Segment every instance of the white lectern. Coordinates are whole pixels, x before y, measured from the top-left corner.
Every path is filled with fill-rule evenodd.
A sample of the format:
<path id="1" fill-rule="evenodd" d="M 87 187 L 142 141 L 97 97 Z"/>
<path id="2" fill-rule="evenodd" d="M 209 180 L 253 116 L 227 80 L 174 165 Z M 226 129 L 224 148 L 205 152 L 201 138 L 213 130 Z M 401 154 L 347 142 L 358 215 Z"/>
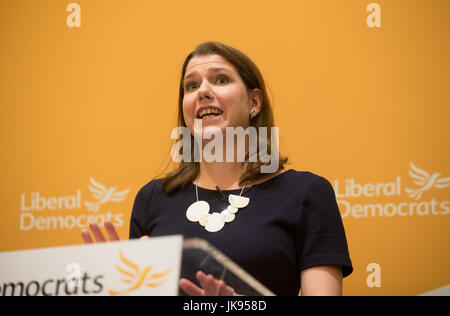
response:
<path id="1" fill-rule="evenodd" d="M 145 240 L 136 240 L 30 250 L 6 252 L 0 253 L 0 296 L 31 296 L 100 295 L 132 295 L 169 296 L 186 295 L 179 287 L 179 278 L 185 278 L 197 284 L 196 274 L 199 270 L 212 275 L 235 289 L 236 293 L 248 296 L 270 296 L 274 294 L 222 253 L 203 240 L 197 239 L 185 239 L 180 235 L 163 237 L 155 237 Z"/>

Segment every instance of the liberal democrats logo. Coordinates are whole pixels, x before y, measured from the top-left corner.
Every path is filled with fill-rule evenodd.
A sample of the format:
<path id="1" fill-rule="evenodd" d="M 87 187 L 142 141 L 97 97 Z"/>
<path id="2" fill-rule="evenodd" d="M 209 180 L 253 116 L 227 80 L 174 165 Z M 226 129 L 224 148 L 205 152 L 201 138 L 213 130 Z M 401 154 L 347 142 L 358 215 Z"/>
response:
<path id="1" fill-rule="evenodd" d="M 123 276 L 119 280 L 126 285 L 126 289 L 119 291 L 109 289 L 108 292 L 111 295 L 127 295 L 131 292 L 135 291 L 144 286 L 146 287 L 155 288 L 160 286 L 164 284 L 168 275 L 169 275 L 173 268 L 169 268 L 161 272 L 155 272 L 153 266 L 146 266 L 143 270 L 135 263 L 126 258 L 121 251 L 119 255 L 122 265 L 117 264 L 116 267 L 117 271 Z"/>
<path id="2" fill-rule="evenodd" d="M 89 183 L 88 187 L 91 192 L 93 198 L 98 200 L 94 202 L 90 202 L 86 201 L 84 203 L 89 211 L 97 212 L 102 204 L 109 202 L 119 202 L 123 201 L 126 197 L 126 196 L 129 191 L 129 187 L 125 190 L 121 191 L 117 191 L 116 187 L 112 187 L 108 188 L 101 184 L 97 182 L 91 177 L 90 178 L 91 185 Z"/>
<path id="3" fill-rule="evenodd" d="M 441 176 L 441 172 L 430 173 L 417 167 L 414 163 L 410 162 L 408 173 L 416 187 L 404 187 L 403 184 L 402 176 L 398 175 L 393 177 L 390 181 L 383 181 L 360 183 L 354 178 L 345 179 L 343 184 L 338 180 L 334 180 L 334 188 L 338 204 L 343 218 L 350 216 L 357 218 L 408 216 L 450 215 L 450 201 L 435 189 L 443 189 L 450 186 L 450 177 L 445 178 Z M 429 194 L 428 192 L 433 189 Z"/>
<path id="4" fill-rule="evenodd" d="M 405 190 L 409 197 L 419 200 L 422 196 L 423 192 L 429 190 L 433 188 L 443 189 L 450 185 L 450 177 L 444 178 L 438 178 L 442 173 L 434 173 L 431 175 L 427 172 L 417 167 L 410 161 L 410 169 L 408 173 L 414 181 L 414 183 L 420 187 L 415 189 L 405 188 Z"/>
<path id="5" fill-rule="evenodd" d="M 20 196 L 20 230 L 25 231 L 36 229 L 40 231 L 46 230 L 65 229 L 82 229 L 88 227 L 89 222 L 94 221 L 101 225 L 106 220 L 111 220 L 116 227 L 121 227 L 124 223 L 124 214 L 114 205 L 125 200 L 130 190 L 129 188 L 119 190 L 114 186 L 108 187 L 98 182 L 91 176 L 88 186 L 92 199 L 84 200 L 81 188 L 75 192 L 50 196 L 45 195 L 40 192 L 22 193 Z"/>

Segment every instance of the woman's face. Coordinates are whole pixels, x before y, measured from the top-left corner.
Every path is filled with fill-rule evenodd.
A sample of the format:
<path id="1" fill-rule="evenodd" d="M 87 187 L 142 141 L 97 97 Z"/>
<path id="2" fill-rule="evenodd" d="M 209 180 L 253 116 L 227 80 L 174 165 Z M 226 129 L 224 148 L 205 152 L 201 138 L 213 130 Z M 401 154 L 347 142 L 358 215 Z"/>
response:
<path id="1" fill-rule="evenodd" d="M 194 126 L 194 120 L 201 120 L 203 129 L 213 126 L 221 129 L 224 136 L 226 127 L 236 127 L 240 126 L 246 129 L 250 123 L 249 113 L 251 109 L 255 108 L 258 113 L 261 105 L 261 90 L 255 89 L 250 93 L 247 92 L 246 87 L 239 75 L 232 65 L 225 59 L 218 55 L 194 56 L 187 65 L 186 72 L 183 83 L 184 90 L 183 107 L 183 115 L 187 127 L 193 134 Z"/>

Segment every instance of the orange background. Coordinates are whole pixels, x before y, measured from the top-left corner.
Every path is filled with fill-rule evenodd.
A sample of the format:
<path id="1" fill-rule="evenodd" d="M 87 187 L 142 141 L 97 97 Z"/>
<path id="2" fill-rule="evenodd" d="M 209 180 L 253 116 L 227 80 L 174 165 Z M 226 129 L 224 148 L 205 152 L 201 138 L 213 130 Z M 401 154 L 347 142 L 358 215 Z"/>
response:
<path id="1" fill-rule="evenodd" d="M 81 28 L 68 28 L 66 6 L 73 1 L 33 0 L 0 1 L 0 37 L 1 171 L 0 190 L 2 219 L 0 223 L 0 251 L 78 244 L 81 240 L 79 229 L 19 230 L 21 193 L 29 197 L 36 191 L 42 196 L 69 196 L 82 189 L 83 200 L 93 200 L 88 189 L 90 176 L 105 186 L 131 190 L 124 202 L 104 204 L 98 214 L 122 214 L 124 224 L 118 229 L 122 238 L 128 238 L 128 222 L 134 198 L 139 189 L 165 168 L 170 150 L 170 133 L 176 122 L 178 84 L 182 63 L 197 44 L 210 40 L 220 41 L 244 51 L 259 66 L 273 96 L 276 125 L 280 127 L 281 149 L 293 163 L 290 167 L 299 170 L 308 170 L 342 184 L 351 177 L 361 184 L 394 181 L 397 176 L 402 176 L 402 189 L 415 186 L 408 174 L 410 162 L 430 173 L 439 172 L 445 177 L 450 177 L 450 89 L 450 43 L 450 2 L 446 0 L 377 1 L 381 8 L 381 28 L 369 28 L 366 23 L 368 1 L 357 0 L 283 1 L 230 0 L 225 2 L 197 1 L 78 0 L 81 10 Z M 415 295 L 450 284 L 449 219 L 448 215 L 364 218 L 345 217 L 344 221 L 355 271 L 344 283 L 344 295 Z M 414 201 L 403 192 L 401 197 L 351 198 L 351 203 L 396 203 Z M 366 266 L 373 262 L 381 265 L 381 288 L 368 288 Z M 448 201 L 450 191 L 449 187 L 425 192 L 422 200 Z M 35 211 L 36 216 L 91 214 L 84 209 L 79 210 Z"/>

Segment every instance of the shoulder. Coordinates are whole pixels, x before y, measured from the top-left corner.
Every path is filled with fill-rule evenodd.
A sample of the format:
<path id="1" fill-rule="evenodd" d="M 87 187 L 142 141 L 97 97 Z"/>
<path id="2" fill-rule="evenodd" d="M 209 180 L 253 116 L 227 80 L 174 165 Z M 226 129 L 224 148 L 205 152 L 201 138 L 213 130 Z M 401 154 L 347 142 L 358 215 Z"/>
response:
<path id="1" fill-rule="evenodd" d="M 291 192 L 295 192 L 306 199 L 320 199 L 325 197 L 334 198 L 334 190 L 330 182 L 324 177 L 309 171 L 298 171 L 293 169 L 289 169 L 280 175 L 280 184 Z"/>
<path id="2" fill-rule="evenodd" d="M 331 186 L 330 182 L 325 178 L 309 171 L 298 171 L 294 169 L 290 169 L 280 174 L 283 178 L 283 182 L 289 182 L 297 184 L 306 187 L 310 186 L 319 185 Z"/>
<path id="3" fill-rule="evenodd" d="M 162 180 L 164 179 L 160 178 L 157 178 L 159 179 L 154 179 L 145 184 L 138 192 L 137 196 L 140 197 L 144 198 L 148 198 L 157 193 L 163 192 Z"/>
<path id="4" fill-rule="evenodd" d="M 171 193 L 167 193 L 164 189 L 164 185 L 163 184 L 164 178 L 156 178 L 154 179 L 153 179 L 147 183 L 139 190 L 137 194 L 137 198 L 143 198 L 147 200 L 150 200 L 157 196 L 158 199 L 163 198 L 175 198 L 185 189 L 183 188 L 178 189 Z"/>

